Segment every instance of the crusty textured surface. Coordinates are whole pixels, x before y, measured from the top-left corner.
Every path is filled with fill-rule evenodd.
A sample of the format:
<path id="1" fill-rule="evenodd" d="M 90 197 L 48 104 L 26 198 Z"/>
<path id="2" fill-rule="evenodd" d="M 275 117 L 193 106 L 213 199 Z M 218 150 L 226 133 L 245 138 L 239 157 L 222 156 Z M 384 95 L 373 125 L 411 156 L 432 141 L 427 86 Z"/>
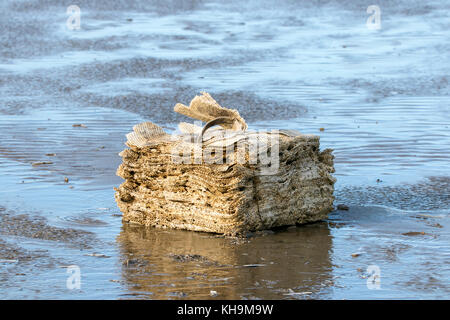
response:
<path id="1" fill-rule="evenodd" d="M 130 148 L 120 152 L 123 160 L 116 173 L 126 181 L 116 189 L 115 197 L 125 221 L 149 226 L 211 232 L 229 235 L 238 235 L 250 231 L 268 229 L 280 226 L 307 223 L 326 219 L 333 206 L 333 195 L 335 178 L 330 175 L 334 172 L 332 150 L 320 151 L 318 136 L 287 132 L 278 135 L 279 161 L 279 169 L 270 175 L 260 175 L 261 163 L 244 162 L 228 157 L 225 164 L 204 163 L 192 164 L 175 163 L 172 158 L 174 148 L 186 148 L 193 147 L 192 143 L 181 136 L 171 136 L 166 134 L 154 124 L 134 126 L 134 134 L 129 134 L 127 144 Z M 229 137 L 218 139 L 205 137 L 204 150 L 213 145 L 226 147 L 255 133 L 247 132 L 238 132 Z M 250 154 L 246 153 L 244 159 L 249 160 Z M 151 132 L 142 132 L 147 127 Z M 266 133 L 256 133 L 260 137 Z M 227 157 L 224 151 L 220 156 Z"/>
<path id="2" fill-rule="evenodd" d="M 187 116 L 191 118 L 207 122 L 211 121 L 217 118 L 224 117 L 230 118 L 235 120 L 241 129 L 247 129 L 247 125 L 245 121 L 239 114 L 237 110 L 225 108 L 221 106 L 206 92 L 202 92 L 202 94 L 193 98 L 191 102 L 189 107 L 179 103 L 175 105 L 174 110 L 176 112 Z M 233 129 L 233 125 L 229 125 L 223 124 L 222 127 L 229 129 Z"/>

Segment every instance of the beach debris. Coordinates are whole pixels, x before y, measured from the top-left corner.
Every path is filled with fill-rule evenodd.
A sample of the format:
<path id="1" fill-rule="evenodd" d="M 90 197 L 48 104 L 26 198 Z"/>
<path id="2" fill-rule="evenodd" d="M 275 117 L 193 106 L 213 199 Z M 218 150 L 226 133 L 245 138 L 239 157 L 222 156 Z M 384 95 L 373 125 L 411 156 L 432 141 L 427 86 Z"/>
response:
<path id="1" fill-rule="evenodd" d="M 176 292 L 171 292 L 167 294 L 168 296 L 175 297 L 183 298 L 187 296 L 187 294 L 181 291 L 174 291 Z"/>
<path id="2" fill-rule="evenodd" d="M 52 156 L 50 157 L 55 156 L 57 155 L 54 153 L 48 153 L 44 155 L 48 156 Z"/>
<path id="3" fill-rule="evenodd" d="M 294 290 L 290 289 L 288 289 L 288 292 L 283 294 L 283 295 L 290 296 L 300 296 L 309 295 L 313 293 L 308 291 L 302 292 L 295 292 Z"/>
<path id="4" fill-rule="evenodd" d="M 329 220 L 328 225 L 331 227 L 339 229 L 340 228 L 344 227 L 347 224 L 345 223 L 337 223 L 330 221 Z"/>
<path id="5" fill-rule="evenodd" d="M 66 176 L 64 179 L 65 184 L 66 183 L 70 182 L 69 181 L 69 180 Z"/>
<path id="6" fill-rule="evenodd" d="M 346 205 L 344 204 L 340 204 L 338 205 L 337 206 L 337 210 L 346 211 L 350 210 L 348 209 L 350 208 Z"/>
<path id="7" fill-rule="evenodd" d="M 417 217 L 430 218 L 443 218 L 446 216 L 442 215 L 438 215 L 422 214 L 418 214 Z"/>
<path id="8" fill-rule="evenodd" d="M 320 129 L 319 127 L 319 131 L 323 132 L 324 130 L 325 132 L 325 128 L 321 127 Z"/>
<path id="9" fill-rule="evenodd" d="M 203 121 L 207 123 L 218 119 L 222 120 L 220 124 L 223 128 L 237 130 L 246 130 L 248 126 L 237 110 L 224 108 L 219 105 L 208 93 L 202 93 L 202 95 L 195 97 L 188 106 L 178 103 L 174 106 L 174 111 L 194 119 Z"/>
<path id="10" fill-rule="evenodd" d="M 50 165 L 54 163 L 53 162 L 45 161 L 41 161 L 43 162 L 33 162 L 32 165 L 33 166 Z"/>
<path id="11" fill-rule="evenodd" d="M 17 263 L 18 261 L 19 260 L 13 259 L 0 259 L 0 263 Z"/>
<path id="12" fill-rule="evenodd" d="M 123 262 L 123 266 L 124 265 L 128 267 L 132 265 L 136 265 L 139 261 L 138 259 L 127 259 L 127 260 Z"/>
<path id="13" fill-rule="evenodd" d="M 109 258 L 111 257 L 104 254 L 96 253 L 88 253 L 90 254 L 85 254 L 85 256 L 99 257 L 102 258 Z"/>
<path id="14" fill-rule="evenodd" d="M 218 292 L 213 290 L 210 291 L 210 296 L 213 297 L 217 297 L 218 296 Z"/>
<path id="15" fill-rule="evenodd" d="M 442 225 L 438 223 L 435 223 L 430 225 L 432 227 L 439 228 L 443 228 L 443 226 Z"/>
<path id="16" fill-rule="evenodd" d="M 358 257 L 363 253 L 354 253 L 350 255 L 353 257 L 354 258 Z"/>
<path id="17" fill-rule="evenodd" d="M 183 122 L 178 125 L 180 133 L 168 134 L 159 126 L 150 122 L 138 123 L 127 136 L 127 148 L 119 154 L 123 160 L 116 174 L 126 180 L 115 191 L 115 198 L 119 208 L 123 213 L 123 221 L 149 226 L 209 232 L 231 236 L 242 235 L 260 230 L 268 230 L 276 227 L 308 223 L 326 219 L 333 208 L 335 178 L 331 175 L 334 171 L 332 149 L 321 150 L 318 136 L 291 130 L 251 131 L 237 110 L 222 107 L 206 92 L 194 98 L 188 106 L 179 103 L 175 105 L 174 111 L 207 123 L 203 126 Z"/>
<path id="18" fill-rule="evenodd" d="M 266 266 L 266 264 L 245 264 L 247 265 L 242 265 L 242 267 L 247 268 L 251 268 L 262 267 Z"/>
<path id="19" fill-rule="evenodd" d="M 131 259 L 127 259 L 121 263 L 125 266 L 128 267 L 143 267 L 147 265 L 148 263 L 148 261 L 144 258 L 129 258 Z M 158 273 L 154 273 L 154 275 L 158 275 Z M 162 275 L 163 275 L 163 273 L 159 274 Z"/>
<path id="20" fill-rule="evenodd" d="M 402 235 L 409 236 L 415 236 L 424 235 L 428 235 L 424 232 L 405 232 L 407 233 L 402 233 Z"/>
<path id="21" fill-rule="evenodd" d="M 73 124 L 72 127 L 78 127 L 87 128 L 87 126 L 83 124 Z"/>
<path id="22" fill-rule="evenodd" d="M 180 254 L 170 254 L 169 256 L 174 260 L 178 262 L 183 262 L 202 261 L 207 260 L 207 259 L 200 255 L 196 254 L 184 254 L 186 255 Z"/>

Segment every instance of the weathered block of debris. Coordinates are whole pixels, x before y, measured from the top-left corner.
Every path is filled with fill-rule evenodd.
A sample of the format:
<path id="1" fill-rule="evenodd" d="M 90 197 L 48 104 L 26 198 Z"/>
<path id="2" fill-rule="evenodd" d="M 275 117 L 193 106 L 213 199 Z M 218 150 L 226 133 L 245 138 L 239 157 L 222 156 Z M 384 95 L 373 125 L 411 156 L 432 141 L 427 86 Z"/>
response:
<path id="1" fill-rule="evenodd" d="M 281 226 L 307 223 L 326 219 L 328 214 L 333 208 L 335 178 L 330 175 L 334 172 L 332 150 L 319 151 L 319 136 L 302 134 L 292 130 L 276 130 L 261 132 L 247 130 L 247 125 L 237 111 L 221 107 L 208 93 L 193 98 L 189 107 L 177 103 L 175 111 L 207 123 L 204 127 L 186 123 L 179 123 L 180 134 L 169 134 L 157 125 L 147 122 L 136 125 L 128 135 L 126 144 L 129 148 L 121 152 L 123 162 L 116 173 L 126 181 L 116 189 L 115 197 L 125 221 L 149 226 L 210 232 L 231 235 L 239 235 L 251 231 L 268 229 Z"/>

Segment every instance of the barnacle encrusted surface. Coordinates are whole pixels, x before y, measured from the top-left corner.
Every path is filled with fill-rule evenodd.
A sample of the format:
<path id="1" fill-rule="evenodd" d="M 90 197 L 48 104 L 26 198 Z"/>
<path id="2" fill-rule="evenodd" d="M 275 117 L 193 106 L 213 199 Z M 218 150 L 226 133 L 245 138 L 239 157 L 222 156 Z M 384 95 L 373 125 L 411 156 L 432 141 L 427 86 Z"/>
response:
<path id="1" fill-rule="evenodd" d="M 203 143 L 199 145 L 195 140 L 203 128 L 185 123 L 180 124 L 181 135 L 169 135 L 156 125 L 148 122 L 137 125 L 132 133 L 128 134 L 127 148 L 119 154 L 124 158 L 116 173 L 125 180 L 116 190 L 115 197 L 125 221 L 149 226 L 211 232 L 229 235 L 239 235 L 249 231 L 261 230 L 281 226 L 307 223 L 326 219 L 333 206 L 333 195 L 335 178 L 330 175 L 334 172 L 332 150 L 320 151 L 319 136 L 301 134 L 295 131 L 263 132 L 242 131 L 248 127 L 236 110 L 222 108 L 207 93 L 193 99 L 190 107 L 181 107 L 184 113 L 196 119 L 208 122 L 218 117 L 236 118 L 237 128 L 226 124 L 219 129 L 213 128 L 206 132 L 202 138 Z M 277 152 L 276 169 L 270 170 L 275 164 L 256 160 L 249 141 L 270 141 L 266 152 Z M 173 156 L 188 149 L 203 155 L 198 162 L 191 153 L 181 161 Z M 180 111 L 180 103 L 174 109 Z"/>

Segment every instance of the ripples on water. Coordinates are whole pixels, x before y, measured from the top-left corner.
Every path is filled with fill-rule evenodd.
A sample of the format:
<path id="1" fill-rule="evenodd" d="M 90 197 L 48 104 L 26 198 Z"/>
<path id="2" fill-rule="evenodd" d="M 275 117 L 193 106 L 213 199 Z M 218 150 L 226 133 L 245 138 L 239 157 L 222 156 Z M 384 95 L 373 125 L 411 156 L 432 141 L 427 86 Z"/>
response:
<path id="1" fill-rule="evenodd" d="M 28 238 L 29 230 L 19 228 L 11 234 L 3 234 L 0 249 L 1 259 L 17 245 L 18 264 L 0 263 L 0 296 L 6 298 L 157 298 L 161 299 L 208 298 L 210 290 L 219 291 L 219 298 L 448 298 L 449 260 L 448 236 L 450 147 L 449 120 L 449 11 L 443 2 L 381 4 L 383 29 L 376 31 L 366 29 L 366 2 L 295 3 L 290 1 L 226 2 L 130 1 L 126 4 L 97 1 L 78 1 L 82 10 L 81 31 L 67 30 L 65 8 L 52 1 L 3 1 L 0 23 L 0 126 L 3 138 L 0 142 L 0 215 L 25 213 L 45 219 L 49 225 L 87 231 L 98 240 L 83 250 L 67 242 Z M 222 105 L 237 108 L 254 129 L 287 128 L 320 135 L 322 146 L 336 149 L 337 202 L 349 203 L 351 211 L 331 213 L 329 221 L 309 226 L 286 229 L 240 241 L 193 232 L 153 230 L 122 225 L 111 189 L 122 181 L 113 174 L 121 159 L 116 154 L 123 148 L 124 136 L 136 122 L 151 120 L 171 130 L 181 118 L 171 111 L 176 102 L 188 103 L 199 90 L 209 91 Z M 65 265 L 78 264 L 82 272 L 82 291 L 67 290 Z M 382 269 L 382 290 L 367 290 L 366 267 L 375 264 Z M 411 231 L 426 232 L 424 236 L 404 236 Z M 52 162 L 46 165 L 32 166 L 33 162 Z"/>

